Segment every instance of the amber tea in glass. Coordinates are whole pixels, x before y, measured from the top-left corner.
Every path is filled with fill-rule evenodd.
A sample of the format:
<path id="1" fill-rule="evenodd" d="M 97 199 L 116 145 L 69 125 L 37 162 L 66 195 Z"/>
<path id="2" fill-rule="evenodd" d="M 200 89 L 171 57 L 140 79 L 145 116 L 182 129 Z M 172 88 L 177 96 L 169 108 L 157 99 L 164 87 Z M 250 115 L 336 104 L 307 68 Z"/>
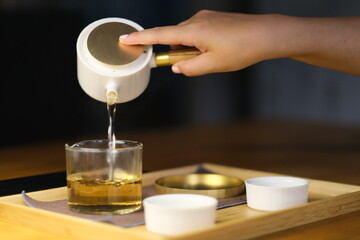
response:
<path id="1" fill-rule="evenodd" d="M 68 200 L 69 207 L 76 212 L 94 214 L 123 214 L 132 212 L 140 209 L 142 200 L 142 144 L 134 141 L 126 141 L 116 140 L 113 148 L 109 149 L 108 144 L 108 140 L 91 140 L 77 143 L 71 146 L 66 145 L 67 178 Z"/>

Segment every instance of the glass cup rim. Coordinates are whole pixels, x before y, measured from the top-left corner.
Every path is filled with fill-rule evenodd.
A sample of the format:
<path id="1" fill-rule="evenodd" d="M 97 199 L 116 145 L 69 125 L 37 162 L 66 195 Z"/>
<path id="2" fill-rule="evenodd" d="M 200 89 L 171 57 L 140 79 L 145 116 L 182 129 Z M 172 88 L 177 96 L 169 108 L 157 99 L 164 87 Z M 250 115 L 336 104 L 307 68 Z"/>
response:
<path id="1" fill-rule="evenodd" d="M 106 139 L 93 139 L 91 140 L 86 140 L 75 143 L 71 145 L 70 146 L 67 142 L 65 145 L 65 150 L 68 151 L 77 151 L 98 152 L 118 151 L 135 150 L 139 150 L 143 148 L 143 144 L 141 142 L 129 140 L 115 140 L 116 144 L 120 144 L 129 143 L 133 144 L 133 146 L 119 147 L 113 148 L 115 149 L 103 148 L 97 148 L 81 147 L 81 145 L 89 144 L 94 143 L 106 143 L 109 141 Z"/>

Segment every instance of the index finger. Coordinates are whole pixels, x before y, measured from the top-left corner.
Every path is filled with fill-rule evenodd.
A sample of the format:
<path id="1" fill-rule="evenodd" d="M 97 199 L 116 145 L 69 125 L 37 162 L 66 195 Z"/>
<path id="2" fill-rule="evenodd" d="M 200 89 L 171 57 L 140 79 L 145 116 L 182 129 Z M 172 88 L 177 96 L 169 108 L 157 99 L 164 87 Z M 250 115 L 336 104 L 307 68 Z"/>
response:
<path id="1" fill-rule="evenodd" d="M 139 44 L 144 45 L 157 44 L 176 45 L 180 45 L 193 46 L 183 26 L 175 25 L 177 26 L 154 27 L 156 28 L 147 29 L 142 31 L 130 33 L 131 34 L 120 36 L 120 42 L 124 44 L 132 45 Z"/>

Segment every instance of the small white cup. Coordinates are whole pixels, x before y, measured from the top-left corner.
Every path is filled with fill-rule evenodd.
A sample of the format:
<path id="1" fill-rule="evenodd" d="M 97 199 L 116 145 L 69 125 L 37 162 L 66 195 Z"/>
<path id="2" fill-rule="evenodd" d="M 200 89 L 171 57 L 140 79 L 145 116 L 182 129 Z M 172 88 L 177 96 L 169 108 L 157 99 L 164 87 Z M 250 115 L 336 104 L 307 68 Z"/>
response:
<path id="1" fill-rule="evenodd" d="M 271 177 L 264 177 L 252 178 L 245 181 L 246 189 L 247 202 L 248 206 L 255 209 L 269 211 L 273 211 L 287 208 L 303 204 L 308 201 L 308 186 L 309 182 L 304 179 L 291 177 L 273 176 Z"/>
<path id="2" fill-rule="evenodd" d="M 143 200 L 144 209 L 146 226 L 148 230 L 157 233 L 167 235 L 174 235 L 186 233 L 213 225 L 215 221 L 216 210 L 218 201 L 215 198 L 207 196 L 192 194 L 163 194 L 165 195 L 160 195 L 149 197 Z"/>

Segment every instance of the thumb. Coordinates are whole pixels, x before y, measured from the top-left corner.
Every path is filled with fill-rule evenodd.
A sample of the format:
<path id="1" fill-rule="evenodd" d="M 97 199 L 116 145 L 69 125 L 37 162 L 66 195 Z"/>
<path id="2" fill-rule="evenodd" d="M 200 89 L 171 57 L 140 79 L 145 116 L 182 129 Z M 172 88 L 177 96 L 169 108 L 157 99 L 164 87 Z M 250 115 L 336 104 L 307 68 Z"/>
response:
<path id="1" fill-rule="evenodd" d="M 179 74 L 181 73 L 187 76 L 197 76 L 206 74 L 214 72 L 214 64 L 210 57 L 209 58 L 210 53 L 202 53 L 196 57 L 180 61 L 181 62 L 175 63 L 172 67 L 172 71 L 175 73 Z"/>

